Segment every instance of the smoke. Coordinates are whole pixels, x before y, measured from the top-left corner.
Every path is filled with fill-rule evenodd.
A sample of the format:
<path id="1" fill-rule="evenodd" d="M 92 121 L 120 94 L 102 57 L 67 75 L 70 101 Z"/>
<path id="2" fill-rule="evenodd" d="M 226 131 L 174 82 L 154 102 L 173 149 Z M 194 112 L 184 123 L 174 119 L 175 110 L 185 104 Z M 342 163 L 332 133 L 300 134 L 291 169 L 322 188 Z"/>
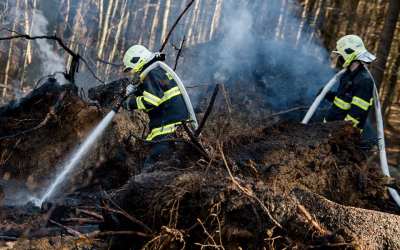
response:
<path id="1" fill-rule="evenodd" d="M 48 75 L 52 74 L 56 72 L 63 72 L 65 68 L 63 58 L 54 51 L 53 47 L 50 43 L 50 40 L 44 39 L 36 39 L 35 42 L 38 46 L 39 51 L 38 55 L 40 59 L 42 75 Z M 32 36 L 39 36 L 48 34 L 48 23 L 47 19 L 43 15 L 43 13 L 39 10 L 34 10 L 32 21 Z"/>
<path id="2" fill-rule="evenodd" d="M 311 103 L 315 95 L 325 82 L 331 78 L 334 73 L 330 66 L 328 52 L 315 37 L 312 29 L 302 29 L 301 21 L 294 13 L 296 5 L 294 1 L 289 0 L 283 9 L 281 0 L 269 0 L 267 4 L 261 0 L 248 1 L 242 0 L 224 0 L 222 10 L 221 25 L 217 31 L 217 37 L 212 41 L 192 49 L 195 65 L 188 63 L 182 73 L 189 82 L 224 83 L 230 91 L 233 102 L 245 108 L 249 102 L 257 102 L 258 108 L 265 108 L 275 110 L 282 110 Z"/>

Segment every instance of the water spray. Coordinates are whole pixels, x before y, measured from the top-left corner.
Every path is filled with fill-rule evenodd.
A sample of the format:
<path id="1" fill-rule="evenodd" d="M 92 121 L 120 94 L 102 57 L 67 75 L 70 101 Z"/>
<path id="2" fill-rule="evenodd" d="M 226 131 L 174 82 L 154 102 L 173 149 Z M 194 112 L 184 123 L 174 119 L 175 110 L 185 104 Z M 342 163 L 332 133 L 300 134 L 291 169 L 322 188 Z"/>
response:
<path id="1" fill-rule="evenodd" d="M 379 95 L 374 78 L 366 66 L 365 68 L 374 82 L 374 102 L 375 114 L 378 136 L 379 140 L 378 144 L 380 156 L 380 163 L 382 171 L 385 176 L 390 177 L 390 174 L 388 165 L 386 152 L 385 145 L 385 141 L 384 128 L 380 102 Z M 314 101 L 310 107 L 302 121 L 302 124 L 307 124 L 314 114 L 316 110 L 328 92 L 339 79 L 342 74 L 347 70 L 343 69 L 334 76 L 325 86 L 321 92 Z M 396 190 L 389 187 L 388 189 L 391 196 L 397 205 L 400 207 L 400 196 Z"/>
<path id="2" fill-rule="evenodd" d="M 67 162 L 63 165 L 62 170 L 56 177 L 49 187 L 46 190 L 42 197 L 39 198 L 35 197 L 31 197 L 30 202 L 39 207 L 53 195 L 57 190 L 59 186 L 65 179 L 78 165 L 83 158 L 89 153 L 91 148 L 97 141 L 111 122 L 116 114 L 119 110 L 127 97 L 120 97 L 115 106 L 103 119 L 91 132 L 85 140 L 71 156 Z"/>

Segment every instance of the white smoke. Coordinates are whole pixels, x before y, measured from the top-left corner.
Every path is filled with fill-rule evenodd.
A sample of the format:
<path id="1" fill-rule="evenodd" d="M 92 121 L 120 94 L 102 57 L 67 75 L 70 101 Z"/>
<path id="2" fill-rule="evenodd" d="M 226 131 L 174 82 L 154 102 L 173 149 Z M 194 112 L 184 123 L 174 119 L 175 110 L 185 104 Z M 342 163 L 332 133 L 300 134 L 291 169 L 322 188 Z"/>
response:
<path id="1" fill-rule="evenodd" d="M 35 42 L 38 46 L 39 51 L 38 55 L 40 59 L 41 63 L 41 70 L 42 75 L 48 75 L 52 74 L 56 72 L 62 72 L 65 70 L 64 61 L 62 57 L 53 50 L 53 46 L 50 44 L 50 40 L 44 39 L 36 39 Z M 48 21 L 40 10 L 34 10 L 32 21 L 32 36 L 39 36 L 48 34 Z"/>
<path id="2" fill-rule="evenodd" d="M 294 10 L 298 3 L 293 0 L 288 0 L 284 6 L 281 0 L 269 0 L 267 5 L 265 0 L 223 0 L 220 24 L 215 33 L 214 39 L 201 47 L 194 60 L 195 65 L 185 64 L 183 74 L 189 81 L 212 82 L 224 83 L 228 88 L 234 84 L 245 84 L 247 89 L 251 89 L 264 96 L 265 106 L 281 110 L 297 106 L 308 105 L 321 86 L 332 77 L 333 71 L 330 67 L 328 52 L 314 34 L 312 25 L 304 23 L 302 29 L 302 23 Z M 300 30 L 302 35 L 298 36 Z"/>

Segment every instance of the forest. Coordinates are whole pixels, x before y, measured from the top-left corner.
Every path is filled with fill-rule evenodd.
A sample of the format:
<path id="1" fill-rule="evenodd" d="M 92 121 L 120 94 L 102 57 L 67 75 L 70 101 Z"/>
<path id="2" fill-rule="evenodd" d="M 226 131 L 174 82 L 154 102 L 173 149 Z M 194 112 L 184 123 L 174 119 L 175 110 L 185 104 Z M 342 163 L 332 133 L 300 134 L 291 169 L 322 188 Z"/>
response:
<path id="1" fill-rule="evenodd" d="M 397 192 L 400 186 L 400 0 L 51 0 L 0 0 L 0 249 L 331 249 L 400 249 L 400 198 Z M 152 133 L 150 110 L 130 112 L 122 108 L 122 99 L 128 84 L 124 54 L 135 44 L 143 45 L 153 52 L 165 53 L 165 62 L 183 82 L 185 91 L 182 95 L 187 107 L 186 93 L 191 102 L 196 123 L 185 123 L 176 130 L 177 138 L 164 140 L 176 146 L 166 158 L 155 163 L 150 172 L 143 172 L 154 145 L 165 141 L 146 142 L 145 135 Z M 361 133 L 346 121 L 322 122 L 331 105 L 324 100 L 308 125 L 300 122 L 330 79 L 336 79 L 338 70 L 334 52 L 339 38 L 349 34 L 361 37 L 366 48 L 378 59 L 367 65 L 378 91 L 384 129 L 380 136 L 377 106 L 369 114 L 366 128 Z"/>

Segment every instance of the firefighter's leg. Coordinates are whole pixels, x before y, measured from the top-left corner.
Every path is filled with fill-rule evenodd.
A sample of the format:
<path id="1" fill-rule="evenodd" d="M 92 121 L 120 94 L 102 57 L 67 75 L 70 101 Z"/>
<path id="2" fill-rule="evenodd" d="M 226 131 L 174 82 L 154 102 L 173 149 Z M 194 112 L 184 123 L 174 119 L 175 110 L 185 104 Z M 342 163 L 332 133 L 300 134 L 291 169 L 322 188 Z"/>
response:
<path id="1" fill-rule="evenodd" d="M 150 151 L 148 155 L 145 160 L 144 165 L 142 172 L 151 172 L 153 169 L 156 162 L 172 153 L 175 147 L 174 142 L 166 141 L 164 140 L 167 140 L 175 138 L 175 135 L 170 134 L 172 135 L 167 135 L 159 136 L 154 139 L 154 144 L 152 144 Z"/>

